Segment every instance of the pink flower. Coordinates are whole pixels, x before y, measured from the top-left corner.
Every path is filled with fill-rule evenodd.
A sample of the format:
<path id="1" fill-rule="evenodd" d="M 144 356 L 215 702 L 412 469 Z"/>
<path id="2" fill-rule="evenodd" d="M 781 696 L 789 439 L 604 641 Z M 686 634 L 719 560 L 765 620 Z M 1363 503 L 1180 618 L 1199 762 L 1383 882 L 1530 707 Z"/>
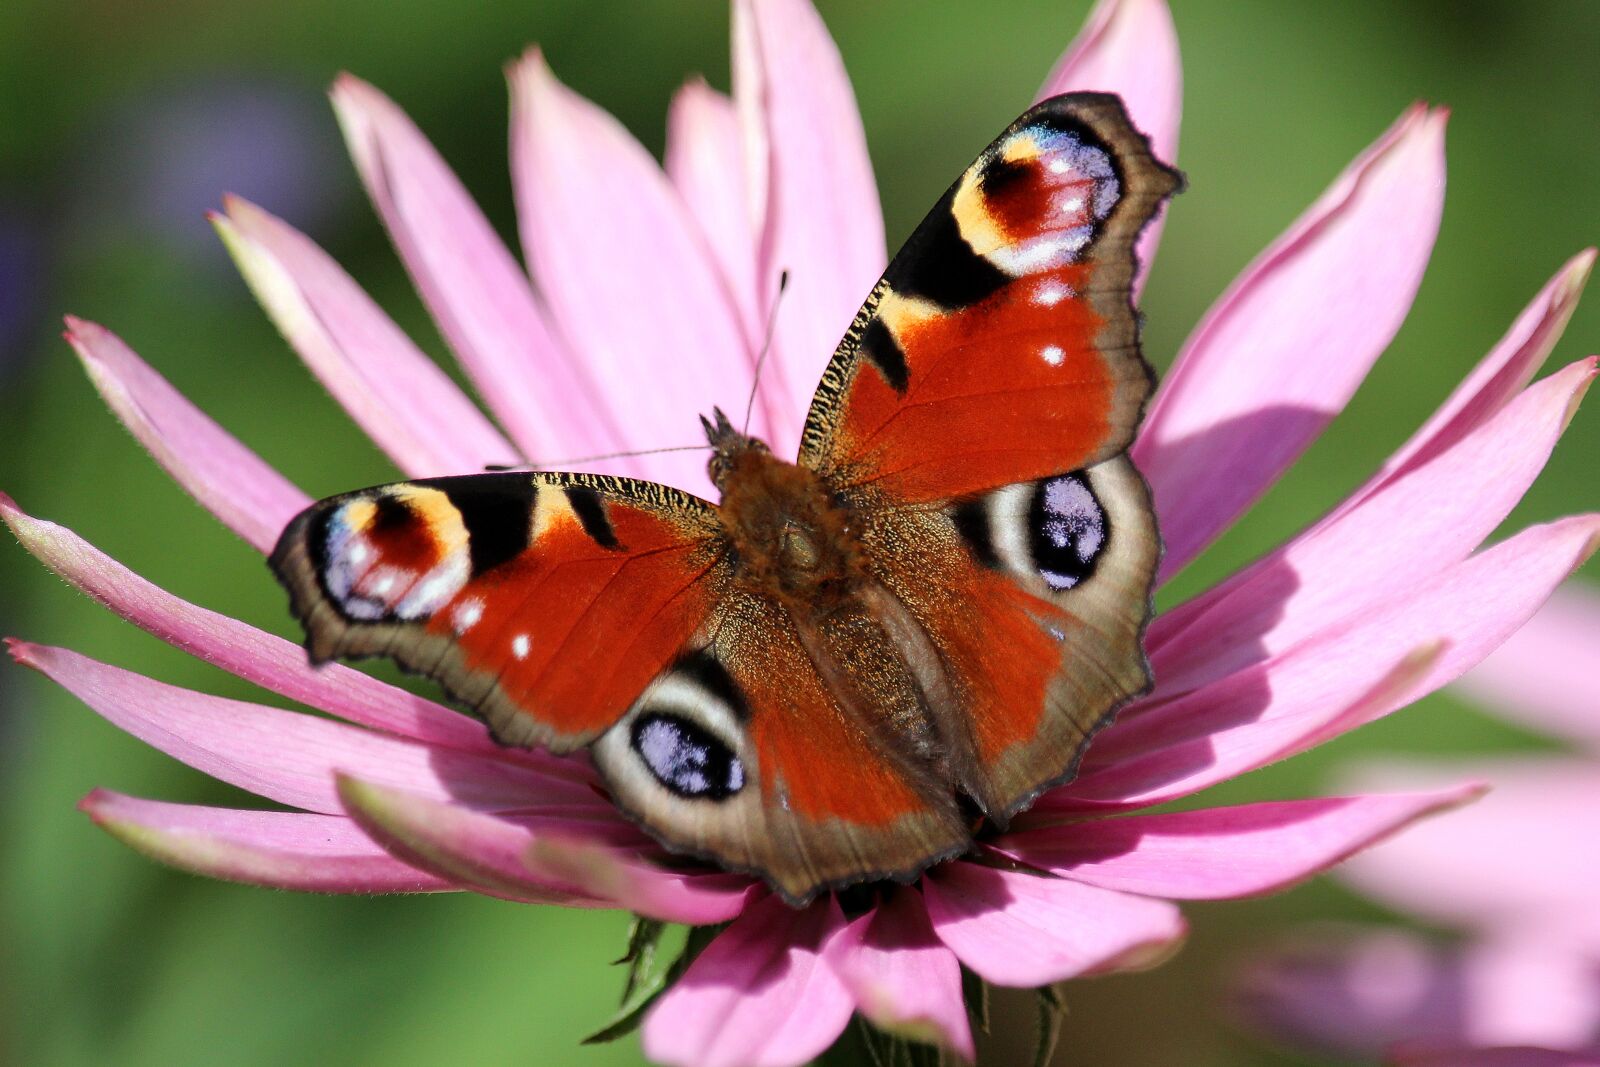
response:
<path id="1" fill-rule="evenodd" d="M 93 792 L 82 806 L 101 826 L 138 849 L 188 870 L 255 884 L 342 893 L 471 890 L 519 900 L 629 909 L 659 921 L 727 925 L 651 1008 L 642 1032 L 647 1055 L 673 1065 L 799 1064 L 829 1046 L 856 1010 L 881 1027 L 973 1055 L 960 966 L 998 985 L 1031 986 L 1153 963 L 1174 949 L 1185 929 L 1174 900 L 1235 898 L 1289 886 L 1419 818 L 1477 795 L 1477 785 L 1138 815 L 1377 719 L 1455 678 L 1516 630 L 1597 543 L 1600 516 L 1542 525 L 1478 551 L 1543 465 L 1596 367 L 1589 359 L 1528 385 L 1558 336 L 1594 259 L 1588 253 L 1565 266 L 1464 384 L 1367 484 L 1282 548 L 1154 622 L 1147 640 L 1159 687 L 1098 738 L 1074 783 L 1048 795 L 978 856 L 933 868 L 919 883 L 790 909 L 746 877 L 659 867 L 662 851 L 602 800 L 585 761 L 498 748 L 475 721 L 341 666 L 310 670 L 298 645 L 176 598 L 122 568 L 70 532 L 3 503 L 4 517 L 31 553 L 129 621 L 209 661 L 343 722 L 182 690 L 58 649 L 14 642 L 12 652 L 122 727 L 195 767 L 293 810 L 236 812 Z M 215 222 L 271 316 L 321 380 L 407 476 L 465 472 L 522 457 L 599 453 L 693 440 L 698 412 L 742 403 L 781 266 L 792 272 L 753 431 L 792 452 L 807 399 L 836 340 L 886 260 L 880 216 L 859 118 L 838 52 L 806 0 L 736 0 L 733 99 L 691 81 L 672 106 L 665 171 L 610 117 L 557 83 L 536 52 L 513 69 L 512 159 L 522 244 L 537 290 L 421 134 L 378 90 L 346 76 L 332 95 L 359 171 L 426 303 L 499 426 L 450 383 L 328 257 L 284 222 L 234 199 Z M 1153 487 L 1168 547 L 1165 574 L 1176 572 L 1243 514 L 1342 408 L 1405 317 L 1433 243 L 1443 199 L 1443 113 L 1412 107 L 1225 294 L 1192 335 L 1152 406 L 1134 455 Z M 105 328 L 70 319 L 68 336 L 110 406 L 182 486 L 252 545 L 264 550 L 309 498 L 203 415 Z M 1176 155 L 1180 79 L 1173 27 L 1163 0 L 1104 0 L 1040 91 L 1119 91 L 1163 158 Z M 612 463 L 610 469 L 703 490 L 700 456 L 669 452 Z"/>
<path id="2" fill-rule="evenodd" d="M 1369 781 L 1423 781 L 1468 774 L 1494 783 L 1493 793 L 1469 811 L 1429 824 L 1353 861 L 1342 872 L 1348 883 L 1387 906 L 1468 935 L 1462 944 L 1444 948 L 1398 928 L 1312 930 L 1254 962 L 1241 979 L 1240 1008 L 1257 1026 L 1291 1041 L 1376 1058 L 1386 1050 L 1397 1064 L 1600 1064 L 1600 914 L 1595 895 L 1600 875 L 1600 684 L 1595 672 L 1596 649 L 1600 649 L 1600 593 L 1570 585 L 1463 681 L 1463 688 L 1511 721 L 1567 739 L 1584 749 L 1583 754 L 1506 757 L 1491 762 L 1369 765 L 1359 776 Z"/>

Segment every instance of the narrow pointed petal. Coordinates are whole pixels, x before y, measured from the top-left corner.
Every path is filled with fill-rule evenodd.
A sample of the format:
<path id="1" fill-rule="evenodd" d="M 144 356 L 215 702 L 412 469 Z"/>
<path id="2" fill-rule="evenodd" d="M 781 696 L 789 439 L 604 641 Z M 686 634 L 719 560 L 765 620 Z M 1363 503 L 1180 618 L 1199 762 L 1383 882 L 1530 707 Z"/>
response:
<path id="1" fill-rule="evenodd" d="M 79 808 L 119 841 L 158 861 L 205 877 L 295 891 L 350 894 L 407 893 L 452 891 L 455 885 L 394 859 L 345 817 L 295 812 L 221 809 L 148 800 L 97 789 L 80 801 Z"/>
<path id="2" fill-rule="evenodd" d="M 788 272 L 788 285 L 778 302 L 770 369 L 762 386 L 775 420 L 772 445 L 779 456 L 794 453 L 807 404 L 827 362 L 886 263 L 883 224 L 863 127 L 842 58 L 810 0 L 736 0 L 734 7 L 734 95 L 746 136 L 745 153 L 763 224 L 756 286 L 763 320 L 777 297 L 780 274 Z"/>
<path id="3" fill-rule="evenodd" d="M 1004 986 L 1036 987 L 1082 975 L 1141 968 L 1169 955 L 1185 935 L 1186 927 L 1180 911 L 1171 903 L 1115 892 L 1065 879 L 1008 871 L 957 861 L 932 869 L 922 882 L 926 907 L 935 933 L 969 969 L 988 981 Z"/>
<path id="4" fill-rule="evenodd" d="M 1153 489 L 1166 544 L 1162 576 L 1177 572 L 1237 518 L 1301 453 L 1343 407 L 1403 322 L 1422 276 L 1437 232 L 1444 192 L 1444 114 L 1417 107 L 1407 113 L 1232 285 L 1196 328 L 1157 393 L 1132 453 Z"/>
<path id="5" fill-rule="evenodd" d="M 1462 688 L 1495 714 L 1538 731 L 1600 749 L 1600 678 L 1593 659 L 1600 648 L 1600 592 L 1591 585 L 1574 583 L 1557 590 L 1540 612 L 1462 680 Z"/>
<path id="6" fill-rule="evenodd" d="M 548 301 L 552 317 L 605 394 L 623 433 L 609 445 L 614 450 L 687 445 L 700 438 L 695 417 L 714 406 L 741 412 L 754 369 L 754 348 L 744 333 L 731 288 L 715 264 L 710 247 L 656 162 L 613 117 L 558 82 L 539 53 L 530 52 L 511 72 L 513 100 L 512 165 L 522 238 L 530 269 Z M 710 491 L 701 452 L 680 452 L 638 457 L 636 463 L 648 476 L 696 492 Z M 649 389 L 638 388 L 642 376 L 652 383 Z"/>
<path id="7" fill-rule="evenodd" d="M 1136 128 L 1149 137 L 1154 156 L 1168 164 L 1176 164 L 1182 101 L 1182 78 L 1178 39 L 1166 0 L 1099 0 L 1080 32 L 1048 76 L 1036 100 L 1068 92 L 1092 90 L 1120 95 Z M 1135 283 L 1135 294 L 1140 290 L 1156 252 L 1165 215 L 1165 206 L 1141 235 L 1137 248 L 1139 271 Z"/>
<path id="8" fill-rule="evenodd" d="M 1017 824 L 1023 828 L 993 842 L 995 849 L 1029 864 L 1075 880 L 1113 890 L 1174 899 L 1229 899 L 1276 891 L 1317 874 L 1421 819 L 1477 799 L 1487 787 L 1471 784 L 1435 792 L 1318 798 L 1149 815 L 1067 822 L 1023 815 Z"/>
<path id="9" fill-rule="evenodd" d="M 1346 506 L 1356 503 L 1369 491 L 1426 463 L 1455 444 L 1517 395 L 1537 372 L 1563 334 L 1592 271 L 1597 251 L 1591 247 L 1569 260 L 1526 307 L 1500 341 L 1418 431 L 1388 459 L 1363 492 L 1354 495 Z"/>
<path id="10" fill-rule="evenodd" d="M 162 466 L 197 501 L 242 538 L 263 552 L 270 550 L 288 520 L 310 503 L 309 497 L 206 416 L 143 361 L 120 338 L 96 324 L 68 316 L 66 334 L 94 384 L 114 413 Z"/>
<path id="11" fill-rule="evenodd" d="M 489 464 L 516 464 L 517 452 L 437 365 L 429 360 L 337 264 L 305 236 L 246 200 L 228 197 L 225 214 L 212 219 L 247 282 L 282 333 L 333 396 L 409 477 L 421 477 L 478 472 Z"/>
<path id="12" fill-rule="evenodd" d="M 472 807 L 500 810 L 593 797 L 588 788 L 554 779 L 528 768 L 467 753 L 434 748 L 307 715 L 182 689 L 60 649 L 6 639 L 13 659 L 50 677 L 118 727 L 200 771 L 282 804 L 324 814 L 342 814 L 333 776 L 339 771 Z"/>
<path id="13" fill-rule="evenodd" d="M 829 941 L 844 927 L 844 919 L 832 895 L 801 910 L 792 909 L 773 896 L 753 903 L 701 953 L 680 979 L 651 1008 L 642 1027 L 642 1046 L 647 1059 L 674 1067 L 800 1067 L 828 1048 L 848 1023 L 853 1006 L 849 993 L 823 957 Z"/>
<path id="14" fill-rule="evenodd" d="M 1384 499 L 1407 515 L 1407 522 L 1394 528 L 1422 534 L 1423 552 L 1404 554 L 1403 573 L 1416 577 L 1454 561 L 1460 555 L 1439 551 L 1438 538 L 1464 544 L 1463 531 L 1479 539 L 1505 514 L 1497 508 L 1476 509 L 1481 494 L 1498 497 L 1494 479 L 1479 486 L 1456 483 L 1467 491 L 1454 496 L 1436 493 L 1431 481 L 1404 478 L 1439 459 L 1429 477 L 1475 459 L 1441 459 L 1476 436 L 1478 445 L 1523 456 L 1525 443 L 1538 443 L 1544 436 L 1535 431 L 1530 441 L 1519 436 L 1508 445 L 1497 444 L 1486 428 L 1520 394 L 1558 339 L 1593 264 L 1593 253 L 1584 253 L 1566 265 L 1521 314 L 1509 332 L 1414 436 L 1388 459 L 1376 475 L 1317 522 L 1282 547 L 1155 620 L 1146 642 L 1153 655 L 1182 634 L 1180 645 L 1209 655 L 1220 650 L 1210 639 L 1226 633 L 1231 642 L 1239 632 L 1258 632 L 1274 623 L 1258 615 L 1263 609 L 1282 619 L 1290 613 L 1283 597 L 1305 596 L 1316 590 L 1386 589 L 1384 577 L 1348 566 L 1345 555 L 1371 534 L 1344 520 L 1380 491 L 1401 484 L 1430 496 L 1424 501 L 1402 495 L 1398 487 Z M 1331 548 L 1338 558 L 1338 566 L 1311 566 L 1299 558 L 1315 541 Z M 1184 676 L 1168 654 L 1158 675 L 1163 692 L 1179 691 Z M 1517 431 L 1534 426 L 1518 427 L 1502 421 L 1502 427 Z M 1195 621 L 1205 618 L 1208 624 L 1196 629 Z M 1284 568 L 1294 568 L 1292 583 Z M 1274 597 L 1270 586 L 1282 587 Z M 1575 390 L 1573 404 L 1582 396 Z"/>
<path id="15" fill-rule="evenodd" d="M 1527 530 L 1443 572 L 1397 599 L 1377 606 L 1306 639 L 1288 652 L 1113 725 L 1099 736 L 1087 756 L 1082 775 L 1058 794 L 1128 805 L 1154 804 L 1174 799 L 1294 753 L 1389 712 L 1442 686 L 1472 667 L 1532 616 L 1554 589 L 1600 545 L 1600 516 L 1580 516 Z M 1395 649 L 1428 649 L 1434 649 L 1395 666 Z"/>
<path id="16" fill-rule="evenodd" d="M 397 859 L 454 884 L 519 902 L 605 907 L 609 902 L 589 898 L 567 883 L 536 877 L 519 859 L 534 838 L 534 831 L 510 820 L 419 795 L 404 788 L 390 788 L 341 773 L 337 783 L 338 797 L 350 819 Z M 614 816 L 609 819 L 568 819 L 575 831 L 603 832 L 623 822 Z"/>
<path id="17" fill-rule="evenodd" d="M 603 398 L 551 328 L 521 268 L 446 163 L 399 108 L 376 88 L 350 75 L 342 75 L 330 94 L 347 143 L 370 197 L 434 320 L 485 402 L 525 456 L 602 452 L 612 447 Z"/>
<path id="18" fill-rule="evenodd" d="M 482 724 L 459 713 L 339 664 L 311 668 L 301 647 L 232 618 L 185 602 L 118 564 L 66 528 L 25 515 L 10 498 L 0 492 L 0 516 L 27 550 L 55 573 L 126 620 L 173 645 L 253 683 L 355 723 L 426 742 L 494 754 L 503 753 Z M 582 766 L 575 764 L 566 773 L 581 779 Z M 554 771 L 555 759 L 544 757 Z"/>
<path id="19" fill-rule="evenodd" d="M 1364 664 L 1362 675 L 1344 679 L 1333 694 L 1311 701 L 1298 693 L 1300 678 L 1290 676 L 1283 687 L 1289 694 L 1275 700 L 1262 679 L 1238 680 L 1237 693 L 1209 693 L 1194 702 L 1217 721 L 1207 737 L 1167 724 L 1165 732 L 1140 724 L 1115 740 L 1119 753 L 1090 753 L 1097 762 L 1066 786 L 1047 795 L 1034 807 L 1037 812 L 1077 810 L 1085 806 L 1124 808 L 1151 806 L 1196 792 L 1297 753 L 1372 720 L 1426 695 L 1426 683 L 1444 658 L 1445 642 L 1437 640 L 1415 646 L 1400 656 L 1385 648 L 1386 658 Z M 1238 714 L 1230 718 L 1224 707 L 1229 698 L 1237 702 Z"/>
<path id="20" fill-rule="evenodd" d="M 729 873 L 682 874 L 663 869 L 640 857 L 637 850 L 632 854 L 569 836 L 548 835 L 536 838 L 522 854 L 523 863 L 535 872 L 574 885 L 582 891 L 640 915 L 694 926 L 726 922 L 741 913 L 753 883 L 747 876 Z"/>
<path id="21" fill-rule="evenodd" d="M 1464 558 L 1505 519 L 1544 466 L 1596 374 L 1594 358 L 1574 364 L 1532 386 L 1429 463 L 1394 478 L 1354 506 L 1340 510 L 1246 570 L 1167 615 L 1151 629 L 1148 645 L 1157 682 L 1155 701 L 1173 697 L 1283 652 L 1313 634 L 1381 601 L 1396 600 Z"/>
<path id="22" fill-rule="evenodd" d="M 959 960 L 934 934 L 920 895 L 910 888 L 897 887 L 872 911 L 851 923 L 829 946 L 828 960 L 849 990 L 861 1013 L 880 1030 L 952 1051 L 971 1064 L 976 1057 L 967 1009 L 963 997 Z"/>
<path id="23" fill-rule="evenodd" d="M 739 120 L 733 101 L 699 79 L 692 79 L 679 90 L 670 106 L 664 164 L 665 171 L 703 234 L 736 302 L 747 337 L 758 341 L 765 334 L 755 290 L 756 221 L 753 216 Z"/>

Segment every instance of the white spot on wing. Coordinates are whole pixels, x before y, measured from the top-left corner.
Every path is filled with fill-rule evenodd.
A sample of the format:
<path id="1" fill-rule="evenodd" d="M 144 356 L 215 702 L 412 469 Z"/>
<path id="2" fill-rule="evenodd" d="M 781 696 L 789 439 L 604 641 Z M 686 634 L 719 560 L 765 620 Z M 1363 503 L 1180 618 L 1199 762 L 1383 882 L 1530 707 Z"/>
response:
<path id="1" fill-rule="evenodd" d="M 1064 351 L 1060 346 L 1052 345 L 1043 347 L 1040 353 L 1045 362 L 1052 366 L 1058 366 L 1062 365 L 1065 355 Z"/>
<path id="2" fill-rule="evenodd" d="M 1040 286 L 1034 293 L 1034 302 L 1045 307 L 1052 307 L 1061 301 L 1075 295 L 1071 287 L 1055 282 L 1051 282 Z"/>
<path id="3" fill-rule="evenodd" d="M 463 601 L 457 605 L 452 614 L 452 626 L 457 635 L 463 634 L 474 626 L 481 620 L 484 609 L 484 604 L 482 600 L 474 597 Z"/>
<path id="4" fill-rule="evenodd" d="M 519 660 L 525 660 L 529 654 L 531 645 L 528 634 L 517 634 L 512 641 L 512 652 L 515 658 Z"/>

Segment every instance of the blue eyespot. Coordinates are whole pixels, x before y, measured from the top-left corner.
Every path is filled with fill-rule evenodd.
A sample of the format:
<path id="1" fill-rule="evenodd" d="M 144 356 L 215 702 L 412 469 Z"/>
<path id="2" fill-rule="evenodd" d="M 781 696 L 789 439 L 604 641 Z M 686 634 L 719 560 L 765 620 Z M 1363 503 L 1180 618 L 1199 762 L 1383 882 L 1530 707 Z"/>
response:
<path id="1" fill-rule="evenodd" d="M 650 711 L 636 719 L 631 730 L 631 745 L 657 780 L 670 791 L 685 798 L 723 800 L 742 789 L 745 781 L 744 767 L 736 755 L 711 732 L 683 717 Z"/>
<path id="2" fill-rule="evenodd" d="M 1094 568 L 1109 539 L 1110 530 L 1105 512 L 1083 476 L 1073 472 L 1037 483 L 1029 505 L 1028 528 L 1031 556 L 1038 571 L 1052 590 L 1059 592 L 1071 589 L 1093 573 Z"/>

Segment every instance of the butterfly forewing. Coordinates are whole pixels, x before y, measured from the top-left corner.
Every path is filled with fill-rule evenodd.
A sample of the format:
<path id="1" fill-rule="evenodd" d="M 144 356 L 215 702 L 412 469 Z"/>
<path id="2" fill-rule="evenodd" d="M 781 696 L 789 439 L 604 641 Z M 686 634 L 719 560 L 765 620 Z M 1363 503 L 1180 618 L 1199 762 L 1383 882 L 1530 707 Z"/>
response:
<path id="1" fill-rule="evenodd" d="M 504 743 L 565 750 L 588 743 L 613 724 L 655 675 L 668 665 L 706 618 L 726 583 L 725 545 L 711 504 L 653 483 L 586 475 L 502 472 L 383 486 L 322 500 L 292 521 L 281 536 L 270 563 L 291 594 L 291 608 L 305 625 L 311 659 L 381 655 L 439 681 L 458 701 L 479 712 Z"/>
<path id="2" fill-rule="evenodd" d="M 991 145 L 949 190 L 894 258 L 827 368 L 807 420 L 800 459 L 842 486 L 868 487 L 897 502 L 945 499 L 1090 466 L 1128 448 L 1153 379 L 1138 350 L 1136 320 L 1130 303 L 1134 239 L 1180 179 L 1151 157 L 1145 138 L 1131 127 L 1117 98 L 1093 93 L 1049 99 L 1021 117 Z"/>

